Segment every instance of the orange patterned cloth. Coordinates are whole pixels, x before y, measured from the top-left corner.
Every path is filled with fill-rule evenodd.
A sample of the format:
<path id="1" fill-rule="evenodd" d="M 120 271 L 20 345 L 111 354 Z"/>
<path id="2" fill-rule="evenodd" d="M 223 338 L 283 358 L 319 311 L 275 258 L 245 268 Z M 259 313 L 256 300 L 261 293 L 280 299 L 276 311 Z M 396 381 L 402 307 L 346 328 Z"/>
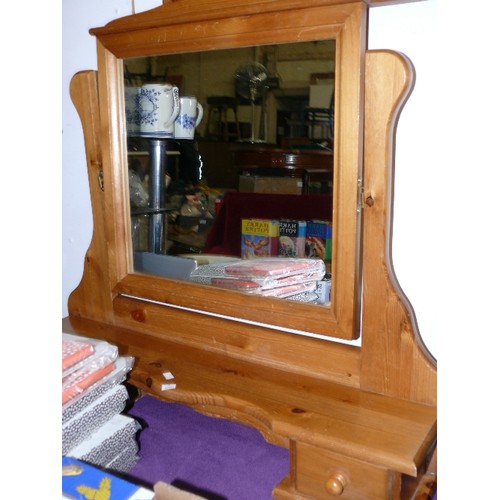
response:
<path id="1" fill-rule="evenodd" d="M 62 340 L 62 402 L 63 406 L 69 401 L 82 393 L 106 375 L 113 371 L 118 354 L 117 347 L 101 340 L 85 338 L 63 333 Z"/>
<path id="2" fill-rule="evenodd" d="M 94 351 L 93 345 L 86 342 L 73 340 L 63 339 L 62 342 L 62 369 L 63 371 L 74 365 L 80 361 L 91 355 Z"/>
<path id="3" fill-rule="evenodd" d="M 69 380 L 63 380 L 62 401 L 63 405 L 76 396 L 84 391 L 113 370 L 115 366 L 115 362 L 109 362 L 103 365 L 96 363 L 91 363 L 80 370 L 67 377 Z"/>

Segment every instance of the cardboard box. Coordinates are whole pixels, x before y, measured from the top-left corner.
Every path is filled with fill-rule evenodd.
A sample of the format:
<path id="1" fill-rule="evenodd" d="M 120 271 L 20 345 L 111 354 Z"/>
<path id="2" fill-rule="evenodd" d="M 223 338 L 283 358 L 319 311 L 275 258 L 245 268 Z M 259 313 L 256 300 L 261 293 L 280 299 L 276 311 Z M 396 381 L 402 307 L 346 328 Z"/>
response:
<path id="1" fill-rule="evenodd" d="M 302 194 L 303 190 L 303 180 L 299 177 L 287 177 L 265 176 L 258 176 L 240 175 L 239 182 L 239 191 L 242 192 L 265 193 L 282 194 Z"/>

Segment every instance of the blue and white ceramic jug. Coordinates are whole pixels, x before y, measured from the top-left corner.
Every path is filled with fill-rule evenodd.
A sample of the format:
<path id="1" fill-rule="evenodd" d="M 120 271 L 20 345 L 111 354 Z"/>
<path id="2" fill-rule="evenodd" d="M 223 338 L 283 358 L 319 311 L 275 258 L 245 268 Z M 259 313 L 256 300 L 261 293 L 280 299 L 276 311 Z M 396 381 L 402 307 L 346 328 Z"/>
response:
<path id="1" fill-rule="evenodd" d="M 198 102 L 196 97 L 192 96 L 182 96 L 180 99 L 180 111 L 175 121 L 175 139 L 194 139 L 195 129 L 200 123 L 203 117 L 203 106 Z"/>
<path id="2" fill-rule="evenodd" d="M 167 83 L 150 83 L 142 85 L 139 94 L 138 104 L 140 123 L 140 134 L 146 137 L 152 137 L 165 138 L 174 137 L 174 123 L 180 111 L 180 101 L 178 88 L 174 85 Z"/>

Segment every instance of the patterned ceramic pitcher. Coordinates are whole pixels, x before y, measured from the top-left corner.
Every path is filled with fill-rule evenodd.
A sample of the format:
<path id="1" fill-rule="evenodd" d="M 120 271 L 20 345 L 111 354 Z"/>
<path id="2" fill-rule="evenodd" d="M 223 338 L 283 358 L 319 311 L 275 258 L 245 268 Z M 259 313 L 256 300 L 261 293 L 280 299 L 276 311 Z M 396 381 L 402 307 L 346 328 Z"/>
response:
<path id="1" fill-rule="evenodd" d="M 192 96 L 182 96 L 180 99 L 180 111 L 175 121 L 175 139 L 194 139 L 195 129 L 200 123 L 203 117 L 203 106 L 198 102 L 196 97 Z"/>
<path id="2" fill-rule="evenodd" d="M 174 85 L 167 83 L 151 83 L 142 85 L 140 90 L 138 102 L 140 123 L 140 134 L 146 137 L 174 137 L 174 123 L 180 111 L 180 101 L 178 88 Z"/>

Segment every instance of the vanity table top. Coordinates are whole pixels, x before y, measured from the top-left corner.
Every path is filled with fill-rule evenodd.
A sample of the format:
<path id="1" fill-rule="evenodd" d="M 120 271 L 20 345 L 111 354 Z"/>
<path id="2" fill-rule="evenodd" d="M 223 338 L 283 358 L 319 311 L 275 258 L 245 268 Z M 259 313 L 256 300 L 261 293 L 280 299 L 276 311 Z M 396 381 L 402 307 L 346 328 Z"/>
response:
<path id="1" fill-rule="evenodd" d="M 242 359 L 231 359 L 211 352 L 210 360 L 198 350 L 155 334 L 149 335 L 146 349 L 143 334 L 86 320 L 73 318 L 63 320 L 63 331 L 89 336 L 98 332 L 99 337 L 118 346 L 120 351 L 135 357 L 134 369 L 131 374 L 130 383 L 160 398 L 187 404 L 202 412 L 228 418 L 236 418 L 258 428 L 269 441 L 286 447 L 290 439 L 349 455 L 354 458 L 416 476 L 418 470 L 426 459 L 425 453 L 436 439 L 437 411 L 434 407 L 367 392 L 360 389 L 264 366 L 257 366 Z M 174 375 L 175 390 L 162 390 L 165 381 L 163 375 L 167 370 Z M 152 352 L 158 353 L 154 360 L 150 358 Z"/>

